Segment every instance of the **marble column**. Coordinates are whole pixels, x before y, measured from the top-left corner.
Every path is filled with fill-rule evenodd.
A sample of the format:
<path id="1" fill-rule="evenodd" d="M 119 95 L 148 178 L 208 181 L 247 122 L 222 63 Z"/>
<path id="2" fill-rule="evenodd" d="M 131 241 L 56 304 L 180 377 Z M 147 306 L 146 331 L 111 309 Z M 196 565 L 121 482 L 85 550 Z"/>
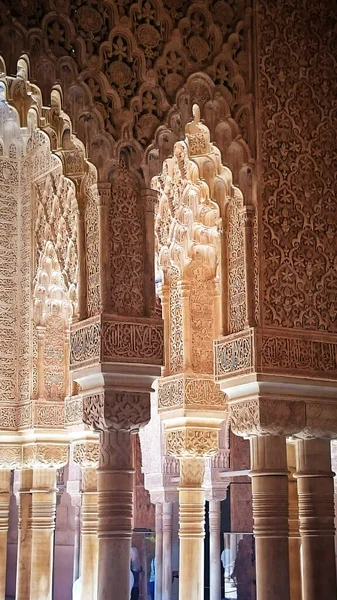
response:
<path id="1" fill-rule="evenodd" d="M 203 458 L 180 458 L 179 510 L 180 563 L 179 568 L 179 600 L 203 600 L 204 594 L 204 540 L 205 534 L 204 530 L 205 516 L 205 492 L 202 486 L 204 475 L 205 462 Z"/>
<path id="2" fill-rule="evenodd" d="M 210 600 L 220 600 L 221 596 L 221 563 L 220 559 L 221 553 L 221 542 L 220 538 L 221 522 L 221 504 L 219 500 L 209 500 L 209 524 L 210 546 L 209 550 L 210 554 Z"/>
<path id="3" fill-rule="evenodd" d="M 162 585 L 162 600 L 171 600 L 172 586 L 172 503 L 166 501 L 163 505 L 162 521 L 163 519 L 163 562 Z"/>
<path id="4" fill-rule="evenodd" d="M 97 596 L 98 568 L 98 539 L 97 535 L 98 517 L 97 473 L 95 469 L 85 468 L 82 471 L 81 517 L 81 533 L 80 556 L 80 571 L 81 591 L 80 596 L 81 600 L 96 600 Z"/>
<path id="5" fill-rule="evenodd" d="M 290 600 L 289 576 L 288 519 L 288 482 L 286 444 L 285 436 L 267 434 L 259 436 L 251 436 L 250 441 L 251 452 L 253 509 L 256 558 L 257 600 Z"/>
<path id="6" fill-rule="evenodd" d="M 132 434 L 126 431 L 102 431 L 100 435 L 100 453 L 98 475 L 98 530 L 99 552 L 98 585 L 98 600 L 130 600 L 130 552 L 133 522 L 133 484 L 134 476 L 133 457 Z"/>
<path id="7" fill-rule="evenodd" d="M 162 503 L 156 503 L 155 508 L 155 531 L 156 535 L 155 542 L 155 600 L 162 600 L 162 587 L 163 565 L 163 526 L 162 507 Z"/>
<path id="8" fill-rule="evenodd" d="M 10 478 L 11 472 L 7 469 L 0 469 L 0 554 L 1 558 L 0 563 L 0 600 L 5 600 L 6 582 L 6 570 L 7 548 L 7 540 L 8 530 L 9 514 L 10 492 Z"/>
<path id="9" fill-rule="evenodd" d="M 301 569 L 301 540 L 299 530 L 298 497 L 297 488 L 297 481 L 294 476 L 296 465 L 296 456 L 295 443 L 288 442 L 287 445 L 288 482 L 288 494 L 289 516 L 289 562 L 290 584 L 290 596 L 291 600 L 302 600 Z"/>
<path id="10" fill-rule="evenodd" d="M 296 475 L 298 488 L 300 529 L 302 544 L 302 588 L 303 600 L 316 600 L 320 598 L 328 600 L 335 599 L 337 595 L 334 538 L 335 533 L 334 524 L 334 497 L 333 474 L 331 467 L 330 441 L 326 439 L 305 439 L 296 441 Z"/>
<path id="11" fill-rule="evenodd" d="M 31 561 L 32 555 L 32 532 L 31 523 L 32 495 L 31 491 L 33 484 L 33 469 L 24 469 L 19 472 L 18 509 L 18 540 L 17 561 L 16 584 L 16 600 L 28 600 L 30 596 Z"/>
<path id="12" fill-rule="evenodd" d="M 80 506 L 74 504 L 74 509 L 75 513 L 74 518 L 74 544 L 73 565 L 73 584 L 79 577 L 79 568 L 80 546 Z"/>
<path id="13" fill-rule="evenodd" d="M 55 518 L 56 514 L 56 469 L 52 468 L 46 469 L 39 469 L 37 468 L 33 470 L 33 478 L 31 514 L 32 543 L 31 566 L 30 591 L 30 598 L 36 600 L 52 600 L 52 587 L 54 544 Z"/>

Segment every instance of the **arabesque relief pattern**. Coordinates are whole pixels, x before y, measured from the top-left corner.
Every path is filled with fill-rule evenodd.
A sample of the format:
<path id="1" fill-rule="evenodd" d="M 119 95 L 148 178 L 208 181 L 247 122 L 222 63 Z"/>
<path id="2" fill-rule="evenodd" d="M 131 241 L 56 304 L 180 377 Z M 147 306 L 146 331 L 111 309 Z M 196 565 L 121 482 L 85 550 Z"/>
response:
<path id="1" fill-rule="evenodd" d="M 336 117 L 335 102 L 337 86 L 336 43 L 334 32 L 337 20 L 336 6 L 327 0 L 318 3 L 313 0 L 300 2 L 259 0 L 258 5 L 259 66 L 261 153 L 262 162 L 263 250 L 264 263 L 263 282 L 264 321 L 266 325 L 337 333 L 336 228 L 336 184 L 334 176 L 336 169 Z"/>

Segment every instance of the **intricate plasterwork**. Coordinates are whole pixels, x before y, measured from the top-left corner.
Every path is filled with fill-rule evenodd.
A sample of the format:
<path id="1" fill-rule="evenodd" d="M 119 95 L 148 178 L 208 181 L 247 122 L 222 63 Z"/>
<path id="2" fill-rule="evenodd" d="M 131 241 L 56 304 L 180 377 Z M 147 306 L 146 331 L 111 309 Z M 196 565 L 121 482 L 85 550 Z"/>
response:
<path id="1" fill-rule="evenodd" d="M 1 469 L 16 469 L 21 466 L 22 458 L 22 449 L 21 445 L 17 445 L 1 444 L 0 447 L 0 465 Z"/>
<path id="2" fill-rule="evenodd" d="M 72 454 L 72 458 L 75 464 L 85 468 L 97 468 L 99 461 L 99 443 L 84 441 L 86 442 L 73 443 L 71 450 Z"/>
<path id="3" fill-rule="evenodd" d="M 186 429 L 166 431 L 166 446 L 167 454 L 178 458 L 188 457 L 201 458 L 214 455 L 217 453 L 219 444 L 219 432 L 216 430 L 212 430 L 192 428 L 188 428 Z"/>
<path id="4" fill-rule="evenodd" d="M 263 174 L 262 178 L 264 287 L 264 323 L 268 325 L 307 330 L 337 332 L 336 291 L 336 203 L 334 174 L 336 167 L 336 125 L 334 108 L 337 78 L 335 42 L 334 37 L 326 34 L 336 22 L 336 7 L 328 0 L 323 0 L 318 4 L 312 0 L 302 3 L 281 4 L 260 0 L 257 7 L 257 31 L 259 42 L 259 65 L 261 155 Z M 303 43 L 304 39 L 311 39 L 309 44 Z"/>
<path id="5" fill-rule="evenodd" d="M 67 464 L 68 460 L 68 444 L 56 444 L 49 442 L 47 443 L 24 444 L 22 448 L 22 464 L 23 468 L 60 468 Z"/>
<path id="6" fill-rule="evenodd" d="M 171 408 L 173 409 L 180 406 L 192 409 L 197 409 L 226 410 L 226 396 L 219 389 L 210 378 L 201 378 L 199 379 L 186 376 L 172 376 L 159 379 L 158 396 L 158 407 L 159 411 L 165 411 Z"/>
<path id="7" fill-rule="evenodd" d="M 323 400 L 319 401 L 306 402 L 305 408 L 306 414 L 306 421 L 304 429 L 300 433 L 296 434 L 296 437 L 300 437 L 304 439 L 317 438 L 324 438 L 331 439 L 337 437 L 337 426 L 336 403 L 329 403 Z"/>
<path id="8" fill-rule="evenodd" d="M 237 435 L 243 436 L 268 434 L 277 435 L 289 435 L 294 434 L 302 430 L 305 425 L 306 419 L 306 409 L 305 402 L 301 400 L 287 401 L 283 399 L 261 398 L 257 398 L 241 402 L 230 404 L 230 419 L 232 431 Z"/>
<path id="9" fill-rule="evenodd" d="M 65 398 L 65 427 L 69 426 L 80 425 L 83 423 L 83 398 L 80 396 L 73 396 Z"/>
<path id="10" fill-rule="evenodd" d="M 99 360 L 100 354 L 100 337 L 101 327 L 99 318 L 95 318 L 75 325 L 71 328 L 70 347 L 70 366 L 73 367 L 79 364 L 89 364 Z"/>
<path id="11" fill-rule="evenodd" d="M 163 326 L 161 321 L 157 324 L 150 321 L 146 322 L 142 321 L 137 322 L 119 321 L 108 316 L 104 317 L 103 324 L 102 340 L 103 346 L 102 354 L 105 361 L 138 362 L 156 364 L 162 364 L 163 348 Z"/>
<path id="12" fill-rule="evenodd" d="M 83 397 L 83 421 L 98 431 L 123 430 L 128 431 L 139 428 L 139 426 L 146 424 L 150 418 L 150 399 L 148 393 L 143 393 L 131 392 L 120 390 L 107 390 L 103 393 L 98 393 Z"/>
<path id="13" fill-rule="evenodd" d="M 215 378 L 219 380 L 229 376 L 247 373 L 251 371 L 253 367 L 253 332 L 249 330 L 242 333 L 238 336 L 232 336 L 223 340 L 217 340 L 214 342 L 215 364 Z"/>
<path id="14" fill-rule="evenodd" d="M 41 87 L 44 100 L 48 100 L 54 80 L 61 80 L 64 91 L 66 107 L 83 142 L 87 145 L 90 157 L 102 174 L 106 169 L 106 163 L 114 160 L 120 149 L 118 142 L 125 146 L 125 140 L 136 154 L 141 156 L 166 118 L 169 124 L 167 131 L 159 131 L 160 160 L 170 153 L 174 141 L 189 118 L 189 110 L 192 103 L 197 101 L 204 109 L 205 118 L 215 140 L 225 153 L 224 160 L 236 169 L 249 153 L 247 144 L 254 148 L 252 100 L 250 96 L 252 79 L 250 55 L 251 49 L 251 11 L 248 4 L 233 4 L 223 1 L 189 4 L 139 0 L 127 2 L 112 1 L 104 8 L 96 0 L 90 6 L 69 2 L 56 10 L 53 4 L 24 9 L 20 5 L 8 6 L 5 24 L 1 31 L 1 49 L 12 73 L 14 64 L 24 47 L 32 56 L 33 76 Z M 158 150 L 150 155 L 150 162 L 158 160 Z M 177 95 L 177 107 L 173 106 Z"/>
<path id="15" fill-rule="evenodd" d="M 324 334 L 312 333 L 300 336 L 293 332 L 272 328 L 259 329 L 254 328 L 233 336 L 228 336 L 215 342 L 214 346 L 215 358 L 215 376 L 218 381 L 227 379 L 237 375 L 242 375 L 252 372 L 294 375 L 326 379 L 337 379 L 337 339 L 333 336 Z"/>

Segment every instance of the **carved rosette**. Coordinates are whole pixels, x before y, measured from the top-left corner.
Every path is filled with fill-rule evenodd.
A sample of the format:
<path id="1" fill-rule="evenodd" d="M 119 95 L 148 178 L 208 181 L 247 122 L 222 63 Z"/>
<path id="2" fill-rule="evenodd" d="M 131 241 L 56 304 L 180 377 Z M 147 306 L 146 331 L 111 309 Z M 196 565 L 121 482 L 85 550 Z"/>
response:
<path id="1" fill-rule="evenodd" d="M 166 431 L 166 453 L 177 458 L 201 458 L 213 456 L 217 453 L 219 446 L 219 433 L 217 429 L 212 429 L 192 427 L 170 430 Z"/>
<path id="2" fill-rule="evenodd" d="M 97 431 L 105 431 L 120 430 L 129 431 L 136 430 L 141 426 L 145 425 L 150 419 L 150 393 L 144 393 L 132 392 L 121 390 L 106 390 L 105 392 L 84 396 L 83 401 L 83 421 L 92 428 Z"/>
<path id="3" fill-rule="evenodd" d="M 80 442 L 72 444 L 72 458 L 74 463 L 79 466 L 85 468 L 97 468 L 99 461 L 99 442 L 85 441 L 84 442 Z"/>
<path id="4" fill-rule="evenodd" d="M 68 444 L 62 444 L 54 443 L 56 444 L 50 443 L 42 443 L 24 444 L 22 448 L 22 467 L 25 468 L 41 469 L 52 468 L 57 469 L 65 466 L 68 462 Z"/>

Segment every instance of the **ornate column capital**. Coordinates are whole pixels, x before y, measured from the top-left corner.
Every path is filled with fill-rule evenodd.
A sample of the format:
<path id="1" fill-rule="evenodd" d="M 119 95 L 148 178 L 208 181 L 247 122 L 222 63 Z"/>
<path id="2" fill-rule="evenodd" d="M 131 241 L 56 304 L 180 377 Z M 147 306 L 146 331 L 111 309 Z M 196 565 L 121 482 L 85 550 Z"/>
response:
<path id="1" fill-rule="evenodd" d="M 22 468 L 45 469 L 57 469 L 66 465 L 68 461 L 68 444 L 50 443 L 52 442 L 42 443 L 24 444 L 22 448 Z"/>
<path id="2" fill-rule="evenodd" d="M 106 390 L 100 393 L 88 395 L 83 397 L 83 421 L 97 431 L 109 431 L 118 430 L 129 431 L 136 430 L 141 426 L 146 424 L 150 419 L 150 394 L 145 392 L 135 392 L 123 390 L 114 390 Z"/>
<path id="3" fill-rule="evenodd" d="M 337 437 L 337 408 L 336 401 L 326 402 L 322 399 L 315 401 L 309 401 L 305 402 L 305 425 L 302 431 L 296 434 L 296 438 L 308 439 L 313 438 L 320 438 L 331 439 Z"/>
<path id="4" fill-rule="evenodd" d="M 277 435 L 292 435 L 302 430 L 305 423 L 305 402 L 300 400 L 299 401 L 281 400 L 267 397 L 269 398 L 255 398 L 235 403 L 230 403 L 230 411 L 231 429 L 237 435 L 246 437 L 254 435 L 262 435 L 266 434 Z"/>
<path id="5" fill-rule="evenodd" d="M 4 444 L 0 444 L 0 469 L 17 469 L 21 467 L 22 461 L 22 445 Z"/>
<path id="6" fill-rule="evenodd" d="M 180 458 L 202 458 L 215 455 L 217 453 L 219 446 L 219 433 L 218 429 L 210 429 L 199 427 L 185 427 L 187 428 L 175 429 L 166 431 L 166 450 L 167 454 Z"/>
<path id="7" fill-rule="evenodd" d="M 99 463 L 99 442 L 97 439 L 97 442 L 89 441 L 73 442 L 71 449 L 73 462 L 77 465 L 83 468 L 97 468 Z"/>

